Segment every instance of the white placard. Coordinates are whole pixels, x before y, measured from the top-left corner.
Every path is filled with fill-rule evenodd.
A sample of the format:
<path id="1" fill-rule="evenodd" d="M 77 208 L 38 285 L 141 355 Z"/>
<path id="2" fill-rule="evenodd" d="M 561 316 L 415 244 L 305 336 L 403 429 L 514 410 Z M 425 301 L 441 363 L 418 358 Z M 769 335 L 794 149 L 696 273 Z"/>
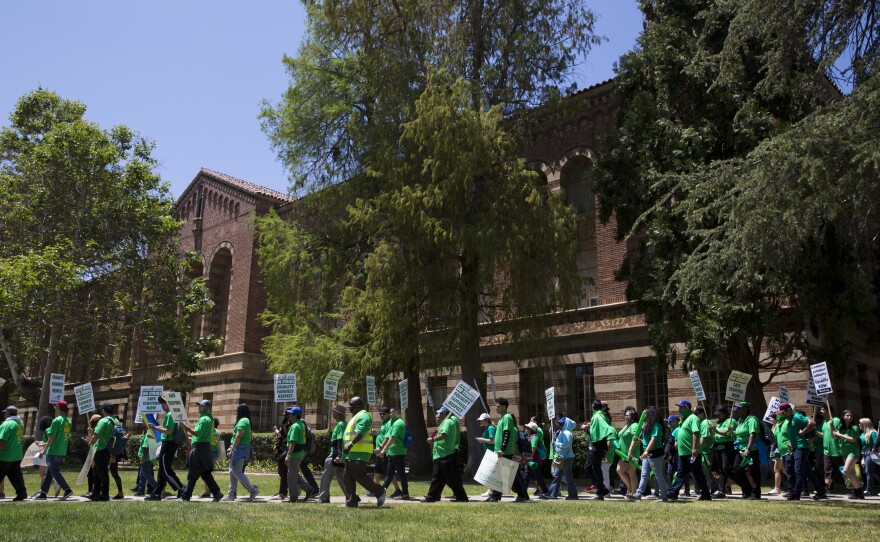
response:
<path id="1" fill-rule="evenodd" d="M 286 374 L 274 374 L 274 402 L 276 403 L 297 402 L 297 384 L 296 375 L 292 373 Z"/>
<path id="2" fill-rule="evenodd" d="M 189 423 L 187 412 L 180 392 L 166 392 L 164 395 L 169 407 L 169 413 L 165 415 L 171 415 L 173 420 L 178 423 Z"/>
<path id="3" fill-rule="evenodd" d="M 74 392 L 77 404 L 77 409 L 80 414 L 85 414 L 96 410 L 95 403 L 94 393 L 90 382 L 75 387 Z"/>
<path id="4" fill-rule="evenodd" d="M 555 387 L 550 387 L 545 390 L 545 396 L 547 408 L 548 415 L 548 419 L 552 420 L 555 419 L 556 412 L 555 411 Z"/>
<path id="5" fill-rule="evenodd" d="M 806 395 L 806 403 L 811 405 L 818 406 L 824 406 L 826 402 L 825 397 L 817 393 L 815 384 L 811 375 L 808 380 Z"/>
<path id="6" fill-rule="evenodd" d="M 337 399 L 338 385 L 339 381 L 344 374 L 344 371 L 331 370 L 325 378 L 324 383 L 324 399 L 335 402 Z"/>
<path id="7" fill-rule="evenodd" d="M 33 442 L 24 453 L 23 458 L 20 464 L 21 467 L 46 466 L 45 455 L 41 456 L 43 461 L 39 462 L 35 455 L 45 450 L 44 449 L 41 442 Z"/>
<path id="8" fill-rule="evenodd" d="M 764 414 L 763 421 L 772 424 L 775 419 L 775 415 L 779 408 L 779 406 L 782 402 L 781 399 L 775 396 L 772 396 L 769 402 L 767 409 Z"/>
<path id="9" fill-rule="evenodd" d="M 780 386 L 779 391 L 779 397 L 782 402 L 788 402 L 789 400 L 789 391 L 786 387 L 782 386 Z"/>
<path id="10" fill-rule="evenodd" d="M 737 371 L 731 371 L 731 373 L 727 383 L 725 399 L 732 401 L 744 401 L 747 385 L 752 377 L 751 375 Z"/>
<path id="11" fill-rule="evenodd" d="M 89 452 L 78 476 L 75 482 L 75 485 L 81 485 L 85 484 L 88 476 L 88 472 L 94 459 L 94 456 L 96 452 L 96 445 L 91 445 L 89 451 Z"/>
<path id="12" fill-rule="evenodd" d="M 706 397 L 705 393 L 699 374 L 698 370 L 691 370 L 689 374 L 695 394 L 698 401 L 705 401 Z"/>
<path id="13" fill-rule="evenodd" d="M 812 365 L 811 364 L 810 369 L 812 377 L 816 390 L 819 395 L 828 395 L 833 393 L 830 377 L 826 362 L 816 364 Z"/>
<path id="14" fill-rule="evenodd" d="M 154 438 L 148 438 L 148 455 L 150 460 L 154 460 L 158 457 L 159 451 L 159 445 Z M 146 436 L 142 438 L 147 438 Z"/>
<path id="15" fill-rule="evenodd" d="M 497 453 L 487 450 L 485 453 L 477 472 L 474 477 L 474 480 L 492 490 L 501 492 L 503 494 L 509 493 L 518 470 L 519 464 L 516 462 L 506 458 L 497 456 Z"/>
<path id="16" fill-rule="evenodd" d="M 489 380 L 492 394 L 493 402 L 497 402 L 497 390 L 496 383 L 494 377 L 495 376 L 490 373 L 489 374 Z"/>
<path id="17" fill-rule="evenodd" d="M 434 406 L 433 399 L 428 386 L 428 381 L 427 376 L 423 376 L 423 382 L 427 399 L 428 405 L 433 412 Z"/>
<path id="18" fill-rule="evenodd" d="M 366 390 L 367 402 L 369 405 L 373 405 L 377 404 L 376 391 L 376 380 L 374 376 L 366 376 Z"/>
<path id="19" fill-rule="evenodd" d="M 448 409 L 460 419 L 463 419 L 467 412 L 480 397 L 480 393 L 475 389 L 464 382 L 460 381 L 443 403 Z"/>
<path id="20" fill-rule="evenodd" d="M 136 414 L 136 418 L 140 418 L 140 413 L 151 414 L 155 414 L 163 412 L 163 411 L 157 399 L 162 396 L 163 390 L 163 386 L 142 386 L 140 389 L 140 394 L 138 407 L 140 412 Z"/>
<path id="21" fill-rule="evenodd" d="M 59 401 L 63 400 L 64 395 L 65 375 L 53 373 L 50 376 L 50 382 L 49 403 L 53 405 Z"/>
<path id="22" fill-rule="evenodd" d="M 408 407 L 408 379 L 404 379 L 399 382 L 399 389 L 401 408 L 401 413 L 405 411 Z"/>

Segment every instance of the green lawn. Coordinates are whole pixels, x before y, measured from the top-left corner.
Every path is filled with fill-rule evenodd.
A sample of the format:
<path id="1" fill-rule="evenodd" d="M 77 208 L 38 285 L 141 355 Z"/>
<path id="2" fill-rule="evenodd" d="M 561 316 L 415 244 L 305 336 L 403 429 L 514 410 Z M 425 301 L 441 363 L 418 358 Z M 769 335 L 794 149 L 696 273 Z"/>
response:
<path id="1" fill-rule="evenodd" d="M 603 501 L 504 503 L 467 503 L 404 504 L 392 502 L 378 509 L 369 501 L 356 510 L 340 509 L 336 505 L 306 504 L 144 502 L 128 500 L 121 502 L 99 503 L 24 502 L 0 504 L 0 540 L 18 541 L 171 540 L 177 539 L 237 541 L 360 540 L 443 541 L 459 535 L 463 541 L 498 540 L 547 540 L 563 531 L 567 538 L 610 541 L 655 540 L 665 541 L 714 540 L 754 542 L 758 540 L 868 540 L 876 536 L 877 505 L 855 505 L 843 502 L 823 503 L 748 502 L 733 500 L 698 503 L 690 500 L 677 503 Z M 269 495 L 276 489 L 277 477 L 259 477 Z M 425 493 L 426 481 L 413 482 L 411 492 L 414 496 Z M 30 492 L 36 491 L 36 475 L 28 474 L 26 481 Z M 126 493 L 133 483 L 133 473 L 126 472 Z M 472 495 L 480 494 L 482 487 L 467 486 Z"/>

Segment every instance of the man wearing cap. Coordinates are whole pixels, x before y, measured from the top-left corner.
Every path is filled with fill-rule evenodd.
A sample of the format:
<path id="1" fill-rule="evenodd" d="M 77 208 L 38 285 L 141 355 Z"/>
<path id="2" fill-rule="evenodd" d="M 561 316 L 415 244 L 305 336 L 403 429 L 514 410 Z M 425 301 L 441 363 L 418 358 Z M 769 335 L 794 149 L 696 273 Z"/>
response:
<path id="1" fill-rule="evenodd" d="M 444 487 L 448 484 L 454 495 L 454 502 L 468 502 L 468 497 L 463 487 L 460 475 L 457 466 L 457 454 L 455 448 L 460 432 L 460 426 L 457 418 L 451 415 L 451 411 L 444 405 L 439 408 L 436 413 L 439 428 L 435 434 L 426 440 L 432 447 L 432 456 L 433 460 L 432 477 L 427 495 L 423 498 L 423 502 L 440 502 Z"/>
<path id="2" fill-rule="evenodd" d="M 288 493 L 288 501 L 294 503 L 298 501 L 301 487 L 306 488 L 305 501 L 311 496 L 311 487 L 301 474 L 301 464 L 307 454 L 306 443 L 306 428 L 302 418 L 303 412 L 301 407 L 295 406 L 287 409 L 286 413 L 290 415 L 291 423 L 287 438 L 287 444 L 288 448 L 285 461 L 287 467 Z"/>
<path id="3" fill-rule="evenodd" d="M 23 434 L 23 425 L 18 415 L 17 407 L 10 405 L 5 410 L 7 417 L 0 426 L 0 481 L 7 477 L 17 494 L 12 501 L 23 501 L 28 497 L 20 465 L 23 458 L 22 438 Z"/>
<path id="4" fill-rule="evenodd" d="M 72 496 L 74 492 L 64 478 L 61 472 L 61 465 L 63 458 L 67 455 L 69 436 L 71 428 L 71 423 L 67 416 L 68 404 L 63 400 L 57 402 L 54 406 L 56 416 L 45 433 L 48 437 L 45 454 L 46 454 L 47 470 L 39 491 L 34 497 L 35 500 L 45 500 L 53 478 L 64 491 L 63 496 L 58 500 L 66 500 Z"/>
<path id="5" fill-rule="evenodd" d="M 408 482 L 405 469 L 407 452 L 405 441 L 407 428 L 405 422 L 400 418 L 399 412 L 392 407 L 389 411 L 390 423 L 381 449 L 377 455 L 381 457 L 386 457 L 388 461 L 386 475 L 383 486 L 387 490 L 395 477 L 399 480 L 403 491 L 396 490 L 391 496 L 394 500 L 409 500 Z"/>
<path id="6" fill-rule="evenodd" d="M 794 457 L 793 466 L 793 480 L 789 478 L 790 495 L 787 500 L 800 500 L 803 495 L 805 480 L 809 479 L 810 483 L 817 489 L 817 493 L 813 496 L 813 500 L 824 500 L 828 498 L 825 489 L 824 484 L 820 481 L 811 467 L 809 459 L 809 440 L 807 436 L 815 426 L 815 422 L 800 412 L 796 412 L 790 403 L 785 402 L 780 404 L 777 416 L 788 421 L 788 428 Z"/>
<path id="7" fill-rule="evenodd" d="M 334 477 L 345 495 L 345 488 L 343 476 L 344 463 L 342 459 L 343 440 L 346 426 L 345 419 L 345 408 L 341 405 L 336 404 L 333 409 L 332 414 L 336 422 L 330 437 L 329 456 L 325 459 L 324 468 L 320 482 L 320 490 L 318 496 L 318 500 L 323 503 L 330 503 L 330 487 Z"/>
<path id="8" fill-rule="evenodd" d="M 702 458 L 700 442 L 701 434 L 701 418 L 696 414 L 691 412 L 691 402 L 682 400 L 677 403 L 682 421 L 679 426 L 676 440 L 677 444 L 678 462 L 676 480 L 669 489 L 668 498 L 673 501 L 677 500 L 682 486 L 689 475 L 693 474 L 700 494 L 699 500 L 711 500 L 709 489 L 701 464 Z M 702 407 L 697 408 L 704 414 Z"/>
<path id="9" fill-rule="evenodd" d="M 115 420 L 112 415 L 113 411 L 113 405 L 102 405 L 100 418 L 89 441 L 89 445 L 95 445 L 94 465 L 95 475 L 95 483 L 90 500 L 95 501 L 109 501 L 109 466 L 111 458 L 110 451 L 107 447 L 111 438 Z"/>
<path id="10" fill-rule="evenodd" d="M 713 449 L 712 470 L 718 473 L 718 488 L 712 497 L 725 498 L 727 494 L 728 479 L 732 474 L 736 459 L 736 452 L 734 448 L 734 431 L 735 425 L 734 421 L 729 415 L 729 409 L 725 406 L 720 406 L 715 409 L 714 413 L 717 418 L 714 430 L 715 434 L 715 441 Z"/>
<path id="11" fill-rule="evenodd" d="M 760 423 L 756 417 L 751 415 L 749 402 L 742 402 L 734 406 L 733 412 L 738 421 L 734 434 L 736 438 L 735 444 L 740 456 L 737 460 L 737 474 L 738 482 L 743 490 L 743 498 L 747 500 L 759 500 L 761 496 L 760 454 L 755 442 L 761 432 Z"/>
<path id="12" fill-rule="evenodd" d="M 603 459 L 608 453 L 611 442 L 615 440 L 617 436 L 616 430 L 609 424 L 610 413 L 606 412 L 606 408 L 603 401 L 595 400 L 592 404 L 593 413 L 589 425 L 589 431 L 591 442 L 589 453 L 589 461 L 596 491 L 595 500 L 603 500 L 609 492 L 605 485 L 605 477 L 602 466 Z"/>
<path id="13" fill-rule="evenodd" d="M 389 457 L 379 454 L 383 448 L 391 426 L 390 408 L 386 406 L 379 407 L 379 414 L 381 423 L 380 428 L 375 437 L 375 442 L 374 451 L 375 455 L 374 470 L 374 482 L 378 484 L 383 484 L 389 469 Z M 392 480 L 396 489 L 391 496 L 400 496 L 400 489 L 397 481 L 392 472 Z M 374 496 L 369 493 L 365 496 Z"/>
<path id="14" fill-rule="evenodd" d="M 152 424 L 148 424 L 149 429 L 162 433 L 160 450 L 157 458 L 159 466 L 158 479 L 153 491 L 145 500 L 161 500 L 165 485 L 169 484 L 180 497 L 184 488 L 182 483 L 173 469 L 173 463 L 178 446 L 174 439 L 174 435 L 177 425 L 170 412 L 170 408 L 165 397 L 159 397 L 158 401 L 164 413 L 163 421 L 161 428 Z"/>
<path id="15" fill-rule="evenodd" d="M 511 460 L 518 451 L 519 432 L 514 416 L 508 411 L 509 401 L 503 397 L 497 397 L 495 407 L 499 415 L 499 420 L 495 436 L 494 450 L 498 456 Z M 513 481 L 512 489 L 517 495 L 515 502 L 525 502 L 529 500 L 528 492 L 522 481 L 521 473 L 518 469 Z M 486 502 L 499 502 L 502 496 L 500 492 L 494 491 Z"/>
<path id="16" fill-rule="evenodd" d="M 664 445 L 664 453 L 667 461 L 666 470 L 667 479 L 671 482 L 678 469 L 679 457 L 677 451 L 677 437 L 679 429 L 679 415 L 670 415 L 665 421 L 669 432 Z M 667 490 L 667 501 L 668 499 L 668 488 Z"/>
<path id="17" fill-rule="evenodd" d="M 346 427 L 343 439 L 344 443 L 343 451 L 345 462 L 344 478 L 346 497 L 346 507 L 357 507 L 360 499 L 357 493 L 357 483 L 377 497 L 377 506 L 381 507 L 384 503 L 387 494 L 381 485 L 377 484 L 366 474 L 367 464 L 373 454 L 374 449 L 372 433 L 373 425 L 372 417 L 368 411 L 364 410 L 364 402 L 360 397 L 356 396 L 349 401 L 349 407 L 352 417 Z"/>
<path id="18" fill-rule="evenodd" d="M 192 443 L 188 459 L 187 485 L 177 500 L 184 502 L 190 500 L 199 479 L 203 479 L 215 503 L 222 499 L 223 495 L 212 474 L 214 467 L 214 460 L 211 450 L 211 444 L 214 438 L 214 422 L 210 410 L 211 401 L 206 399 L 197 402 L 199 413 L 199 417 L 194 428 L 192 428 L 186 424 L 182 424 L 185 431 L 192 436 Z"/>

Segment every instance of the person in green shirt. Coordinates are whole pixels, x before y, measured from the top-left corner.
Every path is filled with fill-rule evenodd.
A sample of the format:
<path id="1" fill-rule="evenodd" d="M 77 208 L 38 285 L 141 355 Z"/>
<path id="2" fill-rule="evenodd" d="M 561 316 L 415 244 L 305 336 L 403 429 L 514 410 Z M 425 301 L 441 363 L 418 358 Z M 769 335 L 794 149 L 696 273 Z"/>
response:
<path id="1" fill-rule="evenodd" d="M 166 484 L 170 485 L 178 495 L 178 497 L 182 496 L 184 486 L 173 469 L 173 463 L 179 444 L 174 438 L 177 425 L 170 412 L 170 408 L 165 397 L 159 397 L 158 401 L 164 413 L 164 418 L 161 426 L 149 424 L 149 430 L 161 432 L 161 447 L 157 458 L 159 466 L 157 482 L 153 491 L 145 500 L 161 500 Z"/>
<path id="2" fill-rule="evenodd" d="M 496 431 L 496 425 L 492 422 L 490 414 L 484 412 L 479 416 L 478 420 L 482 428 L 482 432 L 481 436 L 475 438 L 476 442 L 480 443 L 483 447 L 484 451 L 494 451 L 494 443 Z M 493 491 L 488 490 L 480 496 L 489 497 Z"/>
<path id="3" fill-rule="evenodd" d="M 95 501 L 109 501 L 109 467 L 111 459 L 111 454 L 108 446 L 116 420 L 112 415 L 114 409 L 113 405 L 102 405 L 100 419 L 88 444 L 94 445 L 96 451 L 94 455 L 95 475 L 95 485 L 90 500 Z"/>
<path id="4" fill-rule="evenodd" d="M 540 497 L 550 492 L 548 488 L 541 472 L 541 466 L 546 457 L 546 452 L 541 442 L 541 437 L 539 434 L 539 426 L 535 421 L 531 421 L 525 426 L 529 443 L 532 449 L 531 460 L 526 463 L 523 472 L 523 478 L 527 491 L 531 479 L 534 478 L 536 485 L 536 491 L 534 495 Z"/>
<path id="5" fill-rule="evenodd" d="M 839 468 L 844 466 L 844 458 L 841 456 L 838 439 L 834 437 L 834 432 L 840 428 L 841 420 L 835 417 L 823 417 L 824 422 L 821 427 L 820 431 L 817 427 L 817 434 L 821 434 L 822 438 L 823 464 L 826 488 L 830 489 L 835 480 L 844 483 Z"/>
<path id="6" fill-rule="evenodd" d="M 518 445 L 519 433 L 515 418 L 512 413 L 508 412 L 509 402 L 505 397 L 497 397 L 495 406 L 499 419 L 495 436 L 494 451 L 500 457 L 512 460 L 519 451 Z M 521 468 L 514 477 L 512 489 L 517 495 L 515 502 L 525 502 L 529 500 L 527 489 L 523 485 Z M 500 492 L 494 491 L 485 502 L 499 502 L 502 496 Z"/>
<path id="7" fill-rule="evenodd" d="M 47 465 L 47 471 L 40 488 L 40 492 L 34 496 L 34 500 L 45 500 L 53 479 L 58 483 L 65 493 L 59 500 L 68 500 L 74 493 L 64 478 L 61 472 L 61 464 L 68 451 L 68 444 L 71 427 L 71 422 L 67 417 L 68 403 L 62 400 L 53 405 L 56 416 L 44 434 L 47 438 L 47 444 L 45 452 Z"/>
<path id="8" fill-rule="evenodd" d="M 389 469 L 390 460 L 388 456 L 378 454 L 383 448 L 392 424 L 392 420 L 389 407 L 383 406 L 379 408 L 379 414 L 381 422 L 380 428 L 375 438 L 375 445 L 374 478 L 374 482 L 378 484 L 383 484 Z M 394 492 L 389 496 L 393 497 L 401 495 L 400 486 L 393 472 L 391 478 L 394 485 Z M 364 496 L 372 497 L 372 493 L 368 493 Z"/>
<path id="9" fill-rule="evenodd" d="M 864 491 L 861 477 L 857 471 L 861 456 L 860 451 L 860 442 L 859 438 L 861 431 L 857 423 L 851 410 L 844 410 L 839 430 L 833 432 L 835 438 L 839 439 L 839 446 L 840 454 L 844 459 L 844 474 L 851 484 L 852 490 L 848 498 L 864 500 Z"/>
<path id="10" fill-rule="evenodd" d="M 144 429 L 138 449 L 138 454 L 139 466 L 137 482 L 134 491 L 134 496 L 144 496 L 148 493 L 152 493 L 156 485 L 156 481 L 153 474 L 154 461 L 150 457 L 150 441 L 155 442 L 155 436 L 147 424 Z"/>
<path id="11" fill-rule="evenodd" d="M 781 486 L 783 475 L 787 478 L 789 489 L 795 484 L 794 463 L 794 456 L 790 436 L 789 419 L 775 414 L 773 425 L 771 429 L 774 436 L 777 452 L 779 456 L 774 462 L 774 487 L 767 495 L 778 495 L 782 494 Z M 785 496 L 786 498 L 791 495 L 790 490 Z"/>
<path id="12" fill-rule="evenodd" d="M 357 494 L 357 485 L 359 484 L 376 496 L 378 508 L 384 505 L 386 493 L 382 486 L 374 482 L 366 473 L 367 465 L 373 454 L 374 446 L 372 433 L 373 427 L 372 417 L 368 411 L 364 410 L 364 400 L 358 396 L 354 396 L 349 402 L 349 409 L 352 414 L 352 419 L 347 423 L 343 439 L 344 443 L 343 452 L 346 461 L 344 475 L 344 480 L 346 495 L 346 507 L 354 508 L 358 506 L 360 498 Z"/>
<path id="13" fill-rule="evenodd" d="M 729 409 L 725 406 L 718 406 L 715 410 L 716 422 L 713 430 L 715 439 L 713 448 L 712 469 L 718 476 L 717 482 L 718 488 L 712 496 L 716 498 L 725 498 L 728 493 L 729 484 L 728 480 L 733 477 L 733 471 L 736 464 L 737 453 L 734 447 L 734 433 L 736 424 L 734 419 L 730 417 Z"/>
<path id="14" fill-rule="evenodd" d="M 24 454 L 22 445 L 23 425 L 18 415 L 17 407 L 10 405 L 5 410 L 7 417 L 0 426 L 0 481 L 7 477 L 17 494 L 12 501 L 24 501 L 27 497 L 27 492 L 21 469 L 21 463 Z"/>
<path id="15" fill-rule="evenodd" d="M 640 431 L 636 408 L 628 405 L 624 410 L 624 426 L 618 433 L 618 439 L 614 444 L 618 458 L 616 470 L 626 489 L 625 498 L 630 501 L 638 501 L 636 494 L 638 487 L 637 470 L 633 463 L 637 457 L 641 455 L 640 444 L 638 437 Z"/>
<path id="16" fill-rule="evenodd" d="M 318 496 L 318 500 L 323 503 L 330 503 L 330 487 L 334 477 L 345 495 L 345 488 L 343 476 L 344 466 L 344 462 L 342 459 L 343 439 L 346 427 L 345 416 L 345 408 L 341 405 L 335 405 L 332 412 L 333 416 L 336 421 L 330 437 L 330 442 L 329 453 L 324 463 L 324 470 L 320 482 L 320 490 Z"/>
<path id="17" fill-rule="evenodd" d="M 806 479 L 818 490 L 812 499 L 816 500 L 828 499 L 823 485 L 816 475 L 812 468 L 809 459 L 811 441 L 808 436 L 815 426 L 815 422 L 809 419 L 803 411 L 795 411 L 789 403 L 784 402 L 779 405 L 776 415 L 788 421 L 789 440 L 794 460 L 793 473 L 789 480 L 790 495 L 786 496 L 787 500 L 800 500 L 804 492 Z"/>
<path id="18" fill-rule="evenodd" d="M 682 400 L 677 403 L 681 420 L 676 437 L 678 458 L 678 463 L 675 481 L 670 488 L 667 497 L 673 501 L 677 501 L 681 489 L 688 477 L 693 474 L 700 494 L 699 501 L 710 501 L 711 497 L 708 485 L 702 466 L 702 452 L 699 440 L 708 436 L 707 430 L 701 434 L 701 423 L 705 415 L 704 407 L 697 407 L 692 413 L 690 401 Z"/>
<path id="19" fill-rule="evenodd" d="M 199 417 L 194 428 L 186 424 L 182 424 L 185 431 L 192 436 L 192 443 L 187 462 L 188 466 L 187 485 L 177 500 L 183 502 L 189 501 L 200 478 L 205 482 L 215 502 L 218 502 L 224 497 L 212 474 L 214 467 L 214 461 L 211 451 L 211 445 L 214 440 L 214 422 L 210 411 L 211 401 L 205 399 L 197 402 L 199 413 Z"/>
<path id="20" fill-rule="evenodd" d="M 252 457 L 250 409 L 246 403 L 241 403 L 236 409 L 236 422 L 233 428 L 233 441 L 226 456 L 229 460 L 229 489 L 224 500 L 233 501 L 237 498 L 237 487 L 239 481 L 249 493 L 247 502 L 253 502 L 259 492 L 258 486 L 252 484 L 243 470 Z"/>
<path id="21" fill-rule="evenodd" d="M 457 457 L 456 444 L 460 436 L 460 422 L 444 404 L 436 412 L 438 427 L 436 433 L 427 439 L 428 444 L 432 446 L 432 456 L 433 460 L 432 477 L 428 491 L 422 502 L 435 502 L 440 501 L 444 487 L 448 484 L 454 495 L 454 502 L 468 502 L 468 497 L 464 489 L 457 466 Z"/>
<path id="22" fill-rule="evenodd" d="M 608 421 L 610 414 L 606 413 L 603 401 L 595 400 L 592 404 L 593 413 L 590 422 L 584 426 L 588 429 L 591 443 L 589 453 L 589 458 L 596 494 L 593 500 L 602 500 L 610 492 L 605 485 L 605 477 L 601 463 L 609 451 L 611 443 L 618 437 L 616 431 Z"/>
<path id="23" fill-rule="evenodd" d="M 741 402 L 733 408 L 734 415 L 738 417 L 738 422 L 734 431 L 735 439 L 735 446 L 740 456 L 736 465 L 737 473 L 737 481 L 743 491 L 743 498 L 749 500 L 759 500 L 761 496 L 760 455 L 755 441 L 759 438 L 760 422 L 750 411 L 750 404 L 746 402 Z"/>
<path id="24" fill-rule="evenodd" d="M 642 453 L 638 456 L 642 461 L 642 469 L 640 482 L 637 491 L 637 497 L 658 498 L 650 493 L 649 485 L 650 472 L 653 471 L 658 488 L 658 495 L 663 501 L 668 502 L 668 481 L 666 473 L 664 442 L 665 433 L 664 422 L 658 409 L 654 406 L 648 406 L 644 412 L 644 421 L 639 430 L 641 437 L 641 445 Z M 628 452 L 628 456 L 633 456 L 637 446 L 633 441 Z"/>
<path id="25" fill-rule="evenodd" d="M 302 419 L 303 413 L 302 408 L 297 405 L 285 411 L 290 415 L 291 423 L 287 438 L 287 452 L 285 460 L 288 469 L 287 473 L 288 485 L 288 502 L 295 503 L 299 500 L 300 488 L 305 488 L 305 501 L 313 496 L 310 485 L 302 475 L 300 466 L 307 454 L 306 444 L 307 440 L 306 426 Z"/>
<path id="26" fill-rule="evenodd" d="M 403 490 L 398 490 L 395 482 L 395 492 L 391 494 L 391 498 L 397 500 L 409 500 L 408 482 L 406 472 L 406 462 L 407 450 L 405 443 L 407 428 L 404 420 L 400 418 L 399 412 L 392 407 L 389 411 L 390 423 L 381 449 L 377 455 L 388 459 L 386 477 L 382 486 L 387 490 L 391 483 L 395 478 L 399 479 Z"/>

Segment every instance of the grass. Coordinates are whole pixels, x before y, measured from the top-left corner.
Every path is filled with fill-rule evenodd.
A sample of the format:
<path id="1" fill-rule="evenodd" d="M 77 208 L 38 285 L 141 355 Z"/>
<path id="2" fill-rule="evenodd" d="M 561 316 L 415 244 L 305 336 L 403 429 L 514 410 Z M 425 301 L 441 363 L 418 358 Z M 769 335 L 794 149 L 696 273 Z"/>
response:
<path id="1" fill-rule="evenodd" d="M 752 542 L 770 538 L 781 540 L 868 540 L 876 533 L 877 506 L 844 503 L 715 501 L 708 503 L 684 501 L 670 505 L 652 502 L 631 503 L 616 501 L 593 502 L 469 503 L 402 504 L 392 502 L 379 509 L 370 501 L 355 510 L 339 508 L 334 505 L 306 504 L 144 502 L 131 500 L 107 503 L 0 503 L 0 540 L 20 542 L 39 541 L 137 541 L 177 539 L 239 541 L 356 541 L 442 541 L 457 536 L 469 541 L 490 540 L 545 540 L 559 537 L 594 540 L 715 540 Z M 259 476 L 256 482 L 265 486 L 265 495 L 277 490 L 277 477 Z M 426 480 L 411 483 L 412 495 L 425 494 Z M 37 475 L 28 474 L 25 481 L 32 493 L 36 490 Z M 133 485 L 135 473 L 124 472 L 125 492 Z M 466 486 L 470 495 L 482 493 L 481 486 Z M 222 489 L 226 484 L 226 476 L 217 476 Z"/>

